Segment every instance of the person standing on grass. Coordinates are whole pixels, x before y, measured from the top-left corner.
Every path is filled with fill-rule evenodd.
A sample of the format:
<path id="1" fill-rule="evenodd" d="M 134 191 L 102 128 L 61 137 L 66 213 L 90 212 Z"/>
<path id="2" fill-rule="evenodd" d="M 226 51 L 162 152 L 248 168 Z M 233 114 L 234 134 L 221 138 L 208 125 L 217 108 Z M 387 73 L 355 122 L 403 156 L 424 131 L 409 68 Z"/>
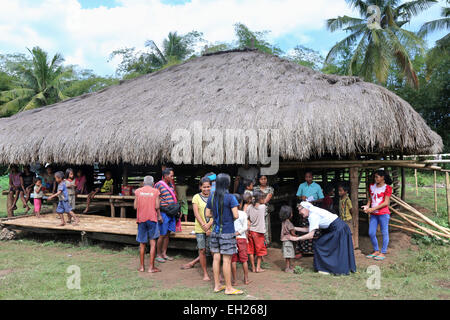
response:
<path id="1" fill-rule="evenodd" d="M 243 263 L 242 264 L 244 276 L 244 284 L 247 285 L 250 283 L 248 273 L 248 262 L 247 241 L 248 219 L 247 214 L 242 210 L 243 204 L 243 200 L 242 196 L 236 193 L 235 196 L 239 204 L 238 212 L 239 216 L 234 222 L 235 232 L 237 244 L 237 254 L 235 253 L 232 258 L 232 285 L 236 285 L 237 281 L 237 262 Z"/>
<path id="2" fill-rule="evenodd" d="M 266 231 L 265 222 L 266 206 L 264 203 L 266 197 L 264 193 L 260 192 L 255 192 L 253 196 L 252 203 L 247 209 L 246 213 L 250 222 L 250 231 L 248 237 L 248 253 L 250 256 L 250 261 L 252 269 L 252 272 L 260 273 L 266 271 L 261 268 L 262 257 L 267 255 L 267 249 L 265 241 L 265 235 Z M 255 255 L 256 257 L 256 268 L 255 265 Z"/>
<path id="3" fill-rule="evenodd" d="M 213 255 L 213 269 L 215 286 L 214 287 L 214 292 L 220 292 L 224 290 L 226 295 L 236 295 L 243 294 L 243 291 L 233 288 L 231 282 L 231 263 L 232 255 L 236 253 L 236 239 L 234 225 L 234 220 L 239 218 L 238 208 L 239 204 L 235 197 L 228 192 L 230 185 L 231 179 L 228 174 L 222 173 L 217 176 L 215 192 L 208 198 L 206 209 L 206 218 L 213 218 L 213 230 L 210 237 L 210 250 Z M 225 281 L 225 286 L 221 285 L 220 280 L 220 262 L 223 257 L 223 273 Z"/>
<path id="4" fill-rule="evenodd" d="M 205 176 L 200 180 L 199 185 L 201 192 L 196 194 L 192 199 L 192 203 L 195 219 L 195 225 L 194 230 L 196 235 L 197 245 L 199 256 L 189 263 L 182 266 L 182 270 L 193 268 L 196 263 L 200 262 L 203 273 L 203 280 L 207 282 L 211 280 L 208 274 L 207 269 L 206 252 L 209 246 L 209 239 L 211 232 L 213 221 L 213 219 L 207 219 L 205 215 L 207 202 L 210 195 L 211 183 L 210 179 Z"/>
<path id="5" fill-rule="evenodd" d="M 50 200 L 55 197 L 58 197 L 59 200 L 57 208 L 57 212 L 61 220 L 60 227 L 65 225 L 64 217 L 64 213 L 67 213 L 68 217 L 68 223 L 71 223 L 72 217 L 75 221 L 74 225 L 78 225 L 79 219 L 75 214 L 72 209 L 69 203 L 69 197 L 66 185 L 64 179 L 64 174 L 61 170 L 55 173 L 55 180 L 58 185 L 57 193 L 53 194 L 47 199 Z"/>
<path id="6" fill-rule="evenodd" d="M 180 209 L 175 192 L 175 188 L 173 183 L 174 179 L 174 172 L 172 168 L 165 168 L 162 172 L 162 180 L 161 180 L 155 184 L 155 188 L 159 190 L 160 194 L 160 208 L 162 220 L 159 224 L 159 228 L 160 236 L 157 242 L 157 256 L 156 261 L 163 263 L 174 260 L 173 258 L 168 256 L 167 252 L 169 241 L 170 232 L 176 232 L 176 221 L 179 215 Z"/>
<path id="7" fill-rule="evenodd" d="M 383 170 L 377 170 L 374 175 L 375 183 L 369 186 L 370 197 L 367 205 L 361 207 L 363 208 L 364 212 L 370 215 L 369 228 L 369 234 L 373 247 L 374 252 L 366 256 L 368 258 L 372 258 L 375 260 L 380 261 L 385 259 L 385 255 L 387 251 L 389 240 L 389 231 L 388 229 L 390 217 L 390 212 L 389 208 L 390 198 L 392 194 L 392 188 L 390 185 L 392 182 L 391 178 L 387 172 Z M 380 252 L 376 235 L 378 226 L 379 224 L 383 238 L 382 247 Z"/>
<path id="8" fill-rule="evenodd" d="M 160 205 L 159 197 L 160 193 L 158 189 L 153 188 L 154 180 L 152 176 L 144 176 L 143 187 L 136 190 L 135 193 L 134 207 L 137 212 L 137 217 L 138 231 L 136 240 L 140 243 L 140 266 L 139 271 L 144 273 L 145 269 L 144 263 L 146 244 L 150 243 L 150 256 L 148 273 L 160 272 L 161 270 L 155 267 L 156 247 L 156 241 L 159 236 L 159 232 L 158 221 L 162 221 L 161 213 L 159 209 Z"/>

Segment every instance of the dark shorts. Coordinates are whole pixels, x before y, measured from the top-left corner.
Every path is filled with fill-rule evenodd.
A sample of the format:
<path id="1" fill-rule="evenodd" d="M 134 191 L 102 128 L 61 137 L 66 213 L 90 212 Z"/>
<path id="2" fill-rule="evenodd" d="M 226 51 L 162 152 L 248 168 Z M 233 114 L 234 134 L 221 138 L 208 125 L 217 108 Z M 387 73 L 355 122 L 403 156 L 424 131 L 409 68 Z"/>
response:
<path id="1" fill-rule="evenodd" d="M 257 256 L 263 256 L 267 255 L 267 249 L 265 243 L 265 236 L 263 233 L 259 233 L 252 231 L 249 232 L 248 245 L 248 254 L 253 254 Z"/>
<path id="2" fill-rule="evenodd" d="M 232 258 L 232 262 L 239 262 L 243 263 L 248 261 L 247 245 L 247 239 L 239 238 L 236 239 L 237 245 L 237 254 L 234 254 Z"/>
<path id="3" fill-rule="evenodd" d="M 159 232 L 161 236 L 163 236 L 167 235 L 169 231 L 174 232 L 176 232 L 176 217 L 171 217 L 167 216 L 164 212 L 161 211 L 161 214 L 163 221 L 162 223 L 158 223 L 159 228 Z"/>
<path id="4" fill-rule="evenodd" d="M 22 186 L 14 186 L 10 188 L 10 192 L 23 191 L 21 187 Z"/>
<path id="5" fill-rule="evenodd" d="M 196 233 L 197 247 L 197 249 L 202 250 L 200 249 L 205 249 L 209 248 L 209 243 L 210 239 L 208 238 L 211 238 L 204 233 Z"/>
<path id="6" fill-rule="evenodd" d="M 144 222 L 138 223 L 138 231 L 136 239 L 137 242 L 142 243 L 147 243 L 151 240 L 156 240 L 159 236 L 159 232 L 158 223 L 149 220 Z"/>
<path id="7" fill-rule="evenodd" d="M 236 237 L 234 233 L 220 234 L 218 234 L 214 232 L 212 232 L 210 236 L 210 252 L 213 253 L 218 253 L 226 255 L 232 255 L 236 253 L 237 252 L 236 247 Z"/>
<path id="8" fill-rule="evenodd" d="M 56 211 L 56 212 L 61 214 L 64 213 L 70 213 L 72 211 L 72 207 L 70 206 L 69 201 L 59 201 L 58 204 Z"/>

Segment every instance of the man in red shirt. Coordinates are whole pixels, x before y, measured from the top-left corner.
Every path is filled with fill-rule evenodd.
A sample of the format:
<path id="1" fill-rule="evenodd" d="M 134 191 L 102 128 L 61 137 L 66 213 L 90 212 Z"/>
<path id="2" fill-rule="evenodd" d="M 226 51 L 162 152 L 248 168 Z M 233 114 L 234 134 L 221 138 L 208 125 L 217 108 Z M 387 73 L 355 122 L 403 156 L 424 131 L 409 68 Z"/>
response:
<path id="1" fill-rule="evenodd" d="M 158 222 L 163 221 L 159 210 L 160 206 L 159 197 L 160 193 L 158 189 L 153 188 L 154 180 L 152 176 L 146 176 L 144 179 L 143 187 L 136 190 L 135 195 L 134 207 L 137 211 L 137 216 L 138 232 L 136 240 L 140 243 L 140 266 L 139 271 L 141 272 L 145 271 L 144 262 L 146 243 L 150 242 L 150 259 L 148 272 L 151 273 L 162 271 L 154 266 L 156 252 L 156 241 L 159 237 L 159 231 Z"/>

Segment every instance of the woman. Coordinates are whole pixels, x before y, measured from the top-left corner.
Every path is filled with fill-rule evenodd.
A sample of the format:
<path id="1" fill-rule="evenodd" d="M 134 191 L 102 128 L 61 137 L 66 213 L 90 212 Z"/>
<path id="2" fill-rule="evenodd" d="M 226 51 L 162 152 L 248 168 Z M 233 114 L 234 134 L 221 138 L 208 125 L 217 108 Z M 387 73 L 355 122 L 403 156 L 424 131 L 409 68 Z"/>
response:
<path id="1" fill-rule="evenodd" d="M 314 242 L 314 267 L 319 273 L 339 275 L 343 274 L 347 275 L 351 272 L 356 272 L 356 266 L 351 232 L 347 224 L 341 220 L 338 216 L 327 211 L 321 208 L 316 207 L 308 202 L 301 202 L 298 208 L 301 216 L 308 219 L 309 223 L 309 228 L 299 228 L 300 231 L 308 233 L 300 237 L 300 240 L 308 240 L 314 237 L 315 230 L 319 229 L 322 230 L 322 235 Z"/>
<path id="2" fill-rule="evenodd" d="M 367 205 L 362 207 L 365 213 L 370 214 L 369 230 L 369 234 L 373 247 L 374 252 L 365 257 L 379 261 L 384 260 L 389 241 L 389 232 L 388 228 L 390 216 L 389 205 L 392 192 L 392 187 L 388 186 L 392 183 L 390 176 L 383 170 L 377 170 L 375 173 L 375 183 L 369 186 L 370 197 Z M 376 235 L 378 225 L 380 225 L 383 240 L 381 252 L 379 251 L 378 242 Z"/>
<path id="3" fill-rule="evenodd" d="M 270 186 L 268 184 L 268 179 L 266 175 L 260 175 L 258 181 L 259 181 L 259 185 L 255 187 L 253 191 L 255 192 L 259 191 L 263 193 L 265 196 L 264 204 L 266 205 L 266 209 L 265 222 L 266 230 L 265 237 L 266 245 L 269 245 L 271 242 L 271 228 L 270 215 L 274 210 L 273 206 L 268 204 L 273 196 L 274 192 L 274 189 Z"/>
<path id="4" fill-rule="evenodd" d="M 230 295 L 234 295 L 243 294 L 243 291 L 233 288 L 231 282 L 231 259 L 233 254 L 237 253 L 236 246 L 236 239 L 234 225 L 234 220 L 239 218 L 238 209 L 239 203 L 233 195 L 228 193 L 231 179 L 228 174 L 221 173 L 217 176 L 215 192 L 208 198 L 206 209 L 206 218 L 213 218 L 213 229 L 210 236 L 210 251 L 213 255 L 213 270 L 215 285 L 214 292 L 219 292 L 225 290 L 225 294 Z M 225 281 L 225 287 L 220 284 L 220 263 L 223 256 L 223 273 Z"/>

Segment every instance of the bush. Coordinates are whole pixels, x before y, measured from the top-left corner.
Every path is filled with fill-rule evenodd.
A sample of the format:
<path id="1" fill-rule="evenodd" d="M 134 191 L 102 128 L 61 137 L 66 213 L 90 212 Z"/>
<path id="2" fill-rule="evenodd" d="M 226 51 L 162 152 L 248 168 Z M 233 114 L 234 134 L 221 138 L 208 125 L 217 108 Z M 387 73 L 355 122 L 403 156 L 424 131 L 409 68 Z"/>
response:
<path id="1" fill-rule="evenodd" d="M 293 269 L 294 274 L 300 274 L 304 273 L 305 269 L 300 266 L 295 266 L 294 271 Z"/>

